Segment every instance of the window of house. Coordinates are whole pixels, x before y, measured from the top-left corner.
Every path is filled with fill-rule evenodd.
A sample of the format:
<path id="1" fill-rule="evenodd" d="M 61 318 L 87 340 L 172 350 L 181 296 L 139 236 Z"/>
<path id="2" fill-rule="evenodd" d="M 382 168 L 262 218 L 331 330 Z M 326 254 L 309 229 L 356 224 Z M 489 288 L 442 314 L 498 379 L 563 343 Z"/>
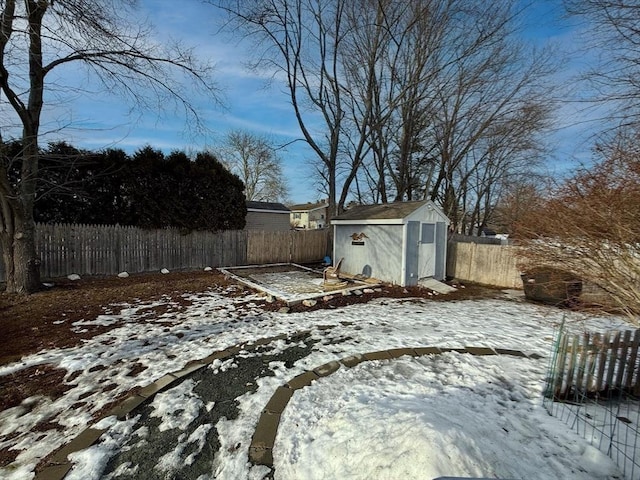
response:
<path id="1" fill-rule="evenodd" d="M 299 213 L 294 213 L 293 216 L 294 219 L 299 219 L 301 218 L 301 214 Z"/>

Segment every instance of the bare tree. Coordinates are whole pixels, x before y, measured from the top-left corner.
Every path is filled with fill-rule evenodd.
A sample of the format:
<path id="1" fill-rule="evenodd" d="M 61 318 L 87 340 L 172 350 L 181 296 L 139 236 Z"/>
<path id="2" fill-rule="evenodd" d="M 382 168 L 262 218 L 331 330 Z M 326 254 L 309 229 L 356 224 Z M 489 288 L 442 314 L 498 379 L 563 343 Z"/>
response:
<path id="1" fill-rule="evenodd" d="M 569 13 L 586 20 L 585 34 L 587 38 L 585 47 L 589 49 L 590 53 L 599 52 L 597 56 L 589 56 L 596 62 L 585 75 L 595 88 L 594 100 L 611 104 L 611 117 L 617 124 L 640 123 L 640 37 L 640 3 L 626 0 L 564 0 L 565 6 Z"/>
<path id="2" fill-rule="evenodd" d="M 502 186 L 502 190 L 500 195 L 494 206 L 492 214 L 490 218 L 491 224 L 497 228 L 503 233 L 513 236 L 515 235 L 518 227 L 526 224 L 527 218 L 531 211 L 537 210 L 545 197 L 545 186 L 548 179 L 537 176 L 526 175 L 526 176 L 511 178 L 507 179 Z"/>
<path id="3" fill-rule="evenodd" d="M 83 65 L 94 80 L 101 82 L 106 91 L 116 91 L 127 96 L 139 106 L 145 105 L 145 101 L 154 99 L 162 106 L 169 98 L 195 119 L 196 114 L 181 83 L 177 81 L 179 75 L 186 75 L 205 91 L 214 92 L 208 77 L 209 67 L 197 64 L 192 52 L 176 44 L 159 44 L 153 41 L 149 27 L 139 23 L 133 11 L 135 0 L 108 1 L 104 0 L 3 0 L 0 4 L 0 89 L 2 96 L 0 107 L 3 113 L 1 140 L 18 124 L 23 150 L 16 156 L 8 156 L 5 149 L 0 150 L 0 235 L 8 292 L 26 293 L 40 289 L 39 262 L 35 246 L 34 204 L 39 173 L 39 140 L 43 107 L 51 98 L 50 93 L 78 95 L 77 89 L 63 83 L 64 74 L 57 76 L 54 84 L 53 71 L 65 73 L 65 67 L 72 64 Z M 9 173 L 15 163 L 19 164 L 17 179 L 12 177 Z"/>
<path id="4" fill-rule="evenodd" d="M 287 184 L 283 173 L 280 159 L 277 155 L 277 147 L 265 137 L 238 130 L 227 133 L 224 147 L 221 151 L 221 157 L 223 162 L 231 172 L 239 176 L 245 186 L 245 195 L 247 200 L 279 202 L 284 200 L 288 194 Z"/>
<path id="5" fill-rule="evenodd" d="M 257 64 L 284 77 L 301 131 L 320 161 L 317 170 L 323 180 L 333 215 L 341 211 L 355 187 L 357 198 L 378 201 L 430 198 L 439 200 L 457 225 L 462 196 L 480 188 L 467 186 L 489 159 L 503 159 L 514 152 L 513 144 L 522 146 L 531 142 L 499 142 L 490 137 L 497 131 L 522 133 L 521 124 L 529 127 L 528 139 L 545 124 L 540 114 L 532 122 L 526 115 L 527 111 L 548 113 L 549 109 L 535 106 L 549 104 L 551 97 L 542 81 L 549 72 L 548 56 L 525 49 L 515 36 L 518 1 L 502 0 L 481 5 L 472 0 L 287 0 L 211 1 L 226 10 L 240 29 L 257 40 Z M 515 167 L 516 162 L 501 162 L 501 166 Z"/>
<path id="6" fill-rule="evenodd" d="M 560 268 L 603 288 L 637 324 L 640 311 L 640 206 L 640 132 L 636 129 L 626 129 L 618 132 L 611 140 L 599 144 L 595 150 L 598 160 L 594 168 L 578 171 L 574 177 L 561 184 L 536 208 L 532 208 L 518 229 L 518 233 L 524 246 L 522 250 L 522 267 L 525 271 L 538 267 Z"/>
<path id="7" fill-rule="evenodd" d="M 517 37 L 517 18 L 521 13 L 514 2 L 506 0 L 480 7 L 474 2 L 455 0 L 426 2 L 386 2 L 383 18 L 389 17 L 387 48 L 379 61 L 369 139 L 371 156 L 361 169 L 357 194 L 359 198 L 368 197 L 376 201 L 430 199 L 439 201 L 459 230 L 474 230 L 488 218 L 499 193 L 502 179 L 519 173 L 519 169 L 532 167 L 540 156 L 542 142 L 540 136 L 548 122 L 553 101 L 550 86 L 544 81 L 553 70 L 550 52 L 537 52 L 525 47 Z M 360 183 L 368 187 L 366 193 L 361 190 Z M 356 53 L 350 57 L 365 61 Z"/>
<path id="8" fill-rule="evenodd" d="M 487 192 L 485 186 L 490 186 L 518 166 L 533 164 L 538 156 L 541 139 L 537 136 L 548 124 L 554 99 L 551 87 L 546 80 L 554 70 L 554 63 L 549 51 L 536 51 L 527 47 L 516 37 L 515 22 L 518 13 L 512 1 L 492 2 L 479 17 L 473 9 L 462 13 L 462 19 L 480 18 L 472 30 L 477 33 L 472 36 L 462 34 L 458 42 L 453 44 L 456 59 L 443 68 L 436 82 L 437 114 L 433 117 L 432 136 L 437 152 L 437 171 L 425 186 L 425 194 L 441 203 L 454 228 L 465 230 L 464 219 L 473 217 L 468 209 L 471 193 L 476 197 L 471 203 L 477 206 Z M 472 225 L 466 228 L 471 231 L 476 227 Z M 475 179 L 481 183 L 473 184 Z"/>
<path id="9" fill-rule="evenodd" d="M 240 2 L 230 1 L 211 1 L 230 15 L 232 23 L 256 40 L 256 68 L 266 68 L 284 77 L 293 109 L 304 139 L 320 160 L 319 172 L 325 180 L 330 207 L 329 215 L 336 214 L 336 199 L 338 168 L 340 160 L 340 133 L 345 113 L 340 82 L 340 44 L 344 36 L 345 2 L 341 0 L 332 1 L 314 0 L 251 0 Z M 317 125 L 322 125 L 319 132 Z"/>

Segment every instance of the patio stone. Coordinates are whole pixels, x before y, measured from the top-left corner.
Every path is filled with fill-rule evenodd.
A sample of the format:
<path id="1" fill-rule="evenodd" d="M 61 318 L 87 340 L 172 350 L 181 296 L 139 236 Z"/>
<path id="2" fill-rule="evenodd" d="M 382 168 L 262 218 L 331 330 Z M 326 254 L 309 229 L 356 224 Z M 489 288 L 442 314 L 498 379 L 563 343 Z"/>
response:
<path id="1" fill-rule="evenodd" d="M 319 377 L 324 377 L 330 375 L 336 371 L 340 368 L 340 363 L 336 361 L 332 361 L 318 367 L 313 370 Z"/>
<path id="2" fill-rule="evenodd" d="M 454 352 L 462 354 L 467 353 L 468 353 L 466 349 L 467 348 L 452 348 L 449 347 L 445 348 L 440 348 L 441 352 L 443 353 L 450 352 Z"/>
<path id="3" fill-rule="evenodd" d="M 250 447 L 261 449 L 269 449 L 273 448 L 280 420 L 280 414 L 277 414 L 264 411 L 261 415 L 252 438 Z"/>
<path id="4" fill-rule="evenodd" d="M 364 354 L 364 358 L 369 361 L 376 360 L 387 360 L 392 358 L 391 354 L 387 351 L 385 350 L 386 351 L 369 352 Z"/>
<path id="5" fill-rule="evenodd" d="M 35 475 L 34 480 L 62 480 L 71 469 L 73 464 L 67 462 L 59 464 L 47 466 L 41 470 Z"/>
<path id="6" fill-rule="evenodd" d="M 141 397 L 148 398 L 152 396 L 161 391 L 173 383 L 178 378 L 172 374 L 167 374 L 162 377 L 156 381 L 142 388 L 138 393 Z"/>
<path id="7" fill-rule="evenodd" d="M 415 350 L 411 348 L 395 348 L 397 349 L 392 349 L 388 350 L 388 352 L 391 356 L 393 358 L 397 358 L 408 355 L 411 356 L 417 356 L 417 354 Z"/>
<path id="8" fill-rule="evenodd" d="M 53 464 L 63 464 L 69 461 L 67 456 L 72 453 L 85 449 L 93 445 L 106 430 L 107 429 L 103 429 L 88 428 L 83 431 L 70 442 L 54 453 L 50 460 Z"/>
<path id="9" fill-rule="evenodd" d="M 527 355 L 524 352 L 517 350 L 508 349 L 496 348 L 495 350 L 497 354 L 504 355 L 508 355 L 520 357 L 525 357 L 526 359 Z"/>
<path id="10" fill-rule="evenodd" d="M 418 356 L 429 355 L 438 354 L 443 353 L 441 349 L 437 347 L 419 347 L 414 349 L 416 353 Z"/>
<path id="11" fill-rule="evenodd" d="M 473 347 L 467 346 L 465 348 L 467 352 L 473 355 L 479 356 L 492 355 L 496 355 L 496 353 L 492 348 L 486 347 Z"/>
<path id="12" fill-rule="evenodd" d="M 126 420 L 127 415 L 132 412 L 135 408 L 139 406 L 148 399 L 140 395 L 134 395 L 129 397 L 117 406 L 108 412 L 106 416 L 116 415 L 119 420 Z"/>
<path id="13" fill-rule="evenodd" d="M 340 361 L 345 367 L 350 368 L 351 368 L 367 360 L 362 355 L 358 354 L 354 355 L 352 355 L 341 359 Z"/>
<path id="14" fill-rule="evenodd" d="M 208 362 L 200 361 L 193 361 L 188 363 L 185 367 L 180 370 L 175 372 L 171 372 L 171 375 L 176 376 L 174 377 L 180 378 L 184 377 L 198 370 L 208 364 Z"/>
<path id="15" fill-rule="evenodd" d="M 291 388 L 284 387 L 280 386 L 282 387 L 278 387 L 266 405 L 264 410 L 270 413 L 280 414 L 283 412 L 287 405 L 294 392 Z"/>
<path id="16" fill-rule="evenodd" d="M 230 347 L 224 350 L 226 352 L 230 355 L 228 356 L 233 356 L 239 353 L 242 349 L 242 347 L 240 346 L 232 346 L 234 347 Z"/>
<path id="17" fill-rule="evenodd" d="M 249 459 L 253 464 L 258 465 L 263 465 L 269 467 L 273 467 L 273 458 L 272 449 L 253 447 L 249 447 Z"/>
<path id="18" fill-rule="evenodd" d="M 287 383 L 290 389 L 295 390 L 303 388 L 310 385 L 313 381 L 318 379 L 320 377 L 312 371 L 308 371 L 304 373 L 295 377 L 288 382 Z"/>

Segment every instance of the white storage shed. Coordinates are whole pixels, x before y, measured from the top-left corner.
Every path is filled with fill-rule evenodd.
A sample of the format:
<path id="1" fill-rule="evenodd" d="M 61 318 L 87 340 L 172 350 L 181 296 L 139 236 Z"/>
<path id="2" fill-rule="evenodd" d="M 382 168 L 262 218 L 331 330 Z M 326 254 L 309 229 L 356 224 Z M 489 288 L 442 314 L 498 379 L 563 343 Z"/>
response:
<path id="1" fill-rule="evenodd" d="M 449 220 L 440 208 L 431 200 L 360 206 L 355 206 L 331 220 L 334 231 L 333 259 L 335 263 L 342 259 L 341 272 L 375 278 L 382 281 L 403 286 L 417 285 L 421 279 L 433 277 L 437 280 L 445 280 L 447 239 Z"/>

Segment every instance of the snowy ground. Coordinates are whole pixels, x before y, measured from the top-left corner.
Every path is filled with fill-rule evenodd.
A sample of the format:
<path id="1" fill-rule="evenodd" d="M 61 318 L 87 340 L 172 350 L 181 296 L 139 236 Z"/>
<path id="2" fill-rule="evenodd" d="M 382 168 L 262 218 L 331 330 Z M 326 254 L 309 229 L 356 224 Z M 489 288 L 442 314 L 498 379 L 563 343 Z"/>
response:
<path id="1" fill-rule="evenodd" d="M 156 478 L 173 478 L 177 467 L 196 462 L 206 448 L 205 435 L 215 427 L 222 445 L 199 480 L 265 478 L 267 467 L 250 467 L 247 451 L 259 414 L 277 387 L 303 371 L 352 354 L 399 347 L 430 346 L 450 347 L 483 346 L 522 350 L 542 354 L 542 360 L 507 357 L 476 357 L 452 353 L 428 357 L 368 362 L 351 369 L 343 369 L 295 393 L 283 415 L 274 451 L 275 479 L 352 478 L 429 478 L 446 475 L 528 479 L 604 479 L 623 478 L 614 464 L 542 409 L 541 394 L 554 328 L 566 313 L 509 299 L 448 302 L 382 299 L 338 309 L 289 314 L 266 312 L 260 308 L 260 296 L 230 297 L 223 291 L 194 296 L 192 305 L 182 312 L 166 307 L 164 313 L 149 317 L 149 305 L 123 305 L 98 318 L 85 320 L 77 329 L 91 322 L 114 322 L 118 327 L 75 348 L 42 352 L 0 369 L 0 375 L 32 365 L 50 364 L 68 369 L 74 387 L 56 401 L 36 397 L 0 414 L 0 447 L 23 449 L 14 464 L 0 471 L 2 479 L 31 479 L 36 462 L 92 424 L 91 416 L 118 394 L 145 385 L 191 361 L 233 345 L 279 334 L 311 329 L 312 350 L 291 366 L 277 360 L 267 365 L 274 376 L 259 377 L 253 390 L 237 398 L 239 412 L 236 419 L 220 418 L 214 425 L 203 423 L 186 428 L 216 403 L 198 393 L 198 382 L 191 380 L 158 395 L 151 404 L 159 430 L 175 431 L 176 442 L 155 463 Z M 133 418 L 121 422 L 110 416 L 99 423 L 110 428 L 97 445 L 74 455 L 75 466 L 68 478 L 82 479 L 101 478 L 108 459 L 117 454 L 126 440 L 136 437 L 138 446 L 144 446 L 148 432 Z M 575 330 L 618 328 L 624 323 L 618 318 L 588 318 L 575 314 L 566 314 Z M 235 359 L 200 372 L 212 376 L 233 370 Z M 65 428 L 36 432 L 31 428 L 41 421 L 57 422 Z M 136 478 L 136 465 L 126 465 L 111 478 Z M 271 354 L 287 351 L 293 345 L 280 341 L 268 346 Z M 128 376 L 134 367 L 147 367 L 136 376 Z M 71 405 L 86 402 L 80 409 Z"/>

